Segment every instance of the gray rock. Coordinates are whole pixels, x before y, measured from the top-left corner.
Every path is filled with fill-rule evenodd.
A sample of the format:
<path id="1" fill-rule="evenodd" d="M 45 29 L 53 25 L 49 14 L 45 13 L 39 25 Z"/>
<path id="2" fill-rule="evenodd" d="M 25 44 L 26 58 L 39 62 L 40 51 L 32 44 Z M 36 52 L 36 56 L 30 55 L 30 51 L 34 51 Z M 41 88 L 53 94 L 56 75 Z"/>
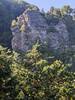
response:
<path id="1" fill-rule="evenodd" d="M 67 30 L 66 26 L 63 21 L 60 20 L 58 24 L 53 26 L 49 26 L 46 21 L 46 20 L 42 14 L 41 14 L 39 10 L 36 6 L 33 6 L 25 10 L 23 14 L 18 17 L 17 16 L 16 25 L 12 26 L 11 25 L 12 35 L 13 33 L 12 46 L 13 50 L 17 50 L 16 51 L 18 50 L 25 51 L 29 50 L 32 46 L 34 44 L 38 41 L 41 41 L 39 42 L 45 45 L 47 44 L 49 48 L 50 49 L 63 51 L 64 49 L 69 47 L 69 34 Z M 54 32 L 48 32 L 48 31 L 50 27 L 54 27 L 56 31 Z"/>
<path id="2" fill-rule="evenodd" d="M 56 29 L 56 32 L 50 32 L 48 35 L 48 37 L 50 41 L 50 47 L 56 50 L 63 51 L 69 48 L 69 34 L 67 30 L 66 26 L 63 22 L 63 21 L 60 20 L 58 24 L 53 27 Z"/>

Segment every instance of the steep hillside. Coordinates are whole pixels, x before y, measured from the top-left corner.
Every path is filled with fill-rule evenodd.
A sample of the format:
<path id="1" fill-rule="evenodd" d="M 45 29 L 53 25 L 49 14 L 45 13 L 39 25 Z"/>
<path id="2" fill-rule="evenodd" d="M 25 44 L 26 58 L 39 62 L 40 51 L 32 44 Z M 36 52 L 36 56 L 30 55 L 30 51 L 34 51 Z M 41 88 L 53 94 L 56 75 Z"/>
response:
<path id="1" fill-rule="evenodd" d="M 59 51 L 62 51 L 67 48 L 75 49 L 75 9 L 73 9 L 69 6 L 65 6 L 60 9 L 58 8 L 51 7 L 49 11 L 46 14 L 44 11 L 42 12 L 39 11 L 39 8 L 33 5 L 27 3 L 21 0 L 0 0 L 0 44 L 5 45 L 3 46 L 11 47 L 11 45 L 13 49 L 16 50 L 18 49 L 19 50 L 25 51 L 31 48 L 33 44 L 37 41 L 41 42 L 41 44 L 43 43 L 47 48 L 51 50 L 55 49 L 56 52 L 57 48 Z M 11 25 L 11 21 L 12 23 L 12 28 Z M 12 44 L 11 43 L 11 39 L 12 40 Z M 12 34 L 11 32 L 12 29 Z"/>

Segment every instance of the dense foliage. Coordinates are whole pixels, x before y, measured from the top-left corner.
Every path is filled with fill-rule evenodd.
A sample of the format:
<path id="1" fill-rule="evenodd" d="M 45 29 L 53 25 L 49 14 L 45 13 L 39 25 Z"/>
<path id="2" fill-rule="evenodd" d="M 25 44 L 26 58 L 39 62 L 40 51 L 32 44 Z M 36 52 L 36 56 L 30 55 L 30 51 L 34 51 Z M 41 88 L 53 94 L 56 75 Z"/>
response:
<path id="1" fill-rule="evenodd" d="M 51 62 L 48 61 L 39 50 L 40 46 L 37 44 L 35 45 L 34 45 L 32 49 L 28 51 L 26 52 L 28 53 L 20 53 L 12 52 L 6 48 L 0 47 L 0 100 L 42 100 L 74 100 L 75 98 L 75 73 L 67 71 L 67 69 L 68 65 L 63 64 L 63 62 L 59 60 L 54 60 Z M 52 59 L 50 56 L 50 60 Z"/>

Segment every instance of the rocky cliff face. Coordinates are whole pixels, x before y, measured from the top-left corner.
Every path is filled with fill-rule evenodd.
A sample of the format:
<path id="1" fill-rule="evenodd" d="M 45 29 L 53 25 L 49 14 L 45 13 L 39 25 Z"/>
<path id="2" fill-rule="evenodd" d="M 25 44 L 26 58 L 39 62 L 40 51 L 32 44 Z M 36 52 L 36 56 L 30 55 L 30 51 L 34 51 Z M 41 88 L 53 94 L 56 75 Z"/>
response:
<path id="1" fill-rule="evenodd" d="M 62 20 L 58 20 L 60 21 L 55 25 L 51 23 L 49 26 L 48 24 L 45 17 L 40 13 L 39 9 L 35 6 L 32 6 L 28 8 L 18 17 L 17 18 L 17 19 L 12 22 L 12 24 L 11 28 L 13 37 L 12 42 L 12 47 L 15 51 L 16 50 L 26 51 L 32 47 L 32 45 L 36 43 L 37 41 L 43 44 L 48 46 L 48 49 L 57 50 L 63 51 L 64 49 L 69 47 L 69 34 L 67 30 L 66 26 Z M 55 31 L 51 31 L 51 29 L 53 30 Z"/>
<path id="2" fill-rule="evenodd" d="M 0 0 L 0 44 L 2 45 L 10 48 L 11 46 L 11 40 L 12 36 L 10 28 L 12 20 L 16 18 L 18 16 L 23 13 L 25 9 L 27 9 L 30 5 L 27 3 L 22 1 L 22 0 L 18 2 L 18 0 Z"/>
<path id="3" fill-rule="evenodd" d="M 54 32 L 50 32 L 48 38 L 49 36 L 49 42 L 52 44 L 50 45 L 53 49 L 57 50 L 61 51 L 59 50 L 64 51 L 64 49 L 68 49 L 69 47 L 69 34 L 67 30 L 66 26 L 62 20 L 60 20 L 57 25 L 54 26 L 54 27 L 56 31 Z"/>

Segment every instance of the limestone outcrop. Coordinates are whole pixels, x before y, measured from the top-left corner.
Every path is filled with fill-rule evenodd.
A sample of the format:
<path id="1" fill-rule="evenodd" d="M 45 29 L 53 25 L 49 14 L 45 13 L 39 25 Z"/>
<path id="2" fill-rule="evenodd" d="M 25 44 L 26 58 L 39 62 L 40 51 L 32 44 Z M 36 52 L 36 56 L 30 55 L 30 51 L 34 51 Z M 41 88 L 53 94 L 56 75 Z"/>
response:
<path id="1" fill-rule="evenodd" d="M 51 24 L 53 25 L 48 25 L 48 24 L 45 17 L 42 15 L 38 8 L 39 7 L 33 6 L 31 6 L 27 8 L 23 13 L 24 14 L 22 14 L 14 20 L 12 22 L 11 28 L 13 37 L 12 42 L 12 46 L 13 50 L 17 50 L 26 51 L 32 47 L 32 45 L 36 43 L 37 41 L 43 44 L 48 46 L 49 49 L 56 50 L 64 50 L 64 49 L 69 47 L 69 34 L 67 30 L 66 26 L 62 20 L 58 20 L 60 21 L 55 25 Z M 51 27 L 52 28 L 56 31 L 52 32 L 50 31 Z"/>

